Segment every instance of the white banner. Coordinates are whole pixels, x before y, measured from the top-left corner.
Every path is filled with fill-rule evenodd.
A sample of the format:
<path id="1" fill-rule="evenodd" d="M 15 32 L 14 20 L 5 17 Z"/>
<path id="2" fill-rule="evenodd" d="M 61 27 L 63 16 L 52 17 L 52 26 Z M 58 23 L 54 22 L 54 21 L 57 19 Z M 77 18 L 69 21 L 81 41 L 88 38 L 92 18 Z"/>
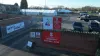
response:
<path id="1" fill-rule="evenodd" d="M 7 33 L 10 33 L 14 31 L 14 27 L 15 26 L 11 25 L 6 27 Z"/>
<path id="2" fill-rule="evenodd" d="M 41 37 L 40 32 L 36 32 L 36 38 L 40 38 Z"/>
<path id="3" fill-rule="evenodd" d="M 43 29 L 53 29 L 53 17 L 43 17 Z"/>
<path id="4" fill-rule="evenodd" d="M 30 36 L 31 38 L 35 38 L 35 32 L 30 32 Z"/>
<path id="5" fill-rule="evenodd" d="M 7 33 L 11 33 L 12 32 L 20 29 L 25 27 L 24 24 L 24 22 L 20 22 L 20 23 L 13 24 L 8 26 L 6 26 Z"/>

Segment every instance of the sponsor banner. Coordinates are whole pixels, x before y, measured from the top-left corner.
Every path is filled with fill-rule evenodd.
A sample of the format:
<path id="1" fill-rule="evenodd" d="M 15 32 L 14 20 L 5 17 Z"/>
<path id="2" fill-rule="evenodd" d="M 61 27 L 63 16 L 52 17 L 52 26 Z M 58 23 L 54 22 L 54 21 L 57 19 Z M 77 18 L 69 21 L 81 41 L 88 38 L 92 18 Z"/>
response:
<path id="1" fill-rule="evenodd" d="M 54 17 L 53 20 L 53 29 L 56 29 L 54 30 L 59 29 L 60 31 L 61 27 L 62 18 L 58 18 Z"/>
<path id="2" fill-rule="evenodd" d="M 35 32 L 30 32 L 30 36 L 31 38 L 35 38 Z"/>
<path id="3" fill-rule="evenodd" d="M 14 30 L 18 30 L 24 27 L 24 22 L 21 22 L 13 25 L 15 26 Z"/>
<path id="4" fill-rule="evenodd" d="M 42 40 L 47 43 L 56 44 L 60 44 L 61 33 L 59 32 L 53 32 L 47 31 L 43 31 L 42 34 Z"/>
<path id="5" fill-rule="evenodd" d="M 12 32 L 20 29 L 25 27 L 24 22 L 20 22 L 20 23 L 13 24 L 8 26 L 6 26 L 7 33 L 11 33 Z"/>
<path id="6" fill-rule="evenodd" d="M 7 33 L 10 33 L 14 31 L 14 25 L 10 25 L 6 27 Z"/>
<path id="7" fill-rule="evenodd" d="M 40 38 L 41 37 L 40 32 L 30 32 L 30 37 L 33 38 Z"/>
<path id="8" fill-rule="evenodd" d="M 51 17 L 43 17 L 43 29 L 51 29 L 52 31 L 53 27 L 53 18 Z"/>
<path id="9" fill-rule="evenodd" d="M 36 38 L 40 38 L 41 37 L 40 32 L 36 32 Z"/>

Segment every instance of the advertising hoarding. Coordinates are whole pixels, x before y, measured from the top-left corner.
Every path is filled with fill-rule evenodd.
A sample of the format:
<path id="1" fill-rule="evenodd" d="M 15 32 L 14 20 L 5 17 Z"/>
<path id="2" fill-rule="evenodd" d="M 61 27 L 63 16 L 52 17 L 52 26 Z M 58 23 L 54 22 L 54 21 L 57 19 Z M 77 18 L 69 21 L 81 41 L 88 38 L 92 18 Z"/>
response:
<path id="1" fill-rule="evenodd" d="M 53 28 L 53 18 L 51 17 L 43 17 L 43 29 L 48 29 L 52 30 Z"/>
<path id="2" fill-rule="evenodd" d="M 54 30 L 59 29 L 60 31 L 61 27 L 62 18 L 59 18 L 53 17 L 53 29 L 56 29 Z"/>
<path id="3" fill-rule="evenodd" d="M 30 36 L 31 38 L 35 38 L 35 32 L 30 32 Z"/>
<path id="4" fill-rule="evenodd" d="M 40 32 L 36 32 L 36 38 L 40 38 L 41 37 L 40 33 L 41 34 Z"/>
<path id="5" fill-rule="evenodd" d="M 60 31 L 61 28 L 62 18 L 58 17 L 60 18 L 54 17 L 43 17 L 43 29 L 47 29 L 54 30 L 59 29 Z"/>
<path id="6" fill-rule="evenodd" d="M 53 32 L 47 31 L 43 31 L 42 34 L 42 38 L 43 42 L 47 43 L 56 44 L 60 44 L 61 33 L 59 32 Z"/>
<path id="7" fill-rule="evenodd" d="M 10 33 L 14 31 L 14 25 L 10 25 L 6 27 L 7 33 Z"/>
<path id="8" fill-rule="evenodd" d="M 41 37 L 41 33 L 39 32 L 30 32 L 30 37 L 33 38 L 40 38 Z"/>
<path id="9" fill-rule="evenodd" d="M 24 22 L 20 22 L 20 23 L 13 24 L 8 26 L 6 26 L 6 29 L 7 33 L 11 33 L 12 32 L 20 29 L 25 27 Z"/>

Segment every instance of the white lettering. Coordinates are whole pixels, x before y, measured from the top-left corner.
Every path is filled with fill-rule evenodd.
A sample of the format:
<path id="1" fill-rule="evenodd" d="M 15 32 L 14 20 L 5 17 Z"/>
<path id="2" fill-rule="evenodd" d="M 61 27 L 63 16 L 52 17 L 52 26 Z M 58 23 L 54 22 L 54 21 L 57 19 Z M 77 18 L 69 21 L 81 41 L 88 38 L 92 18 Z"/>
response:
<path id="1" fill-rule="evenodd" d="M 20 22 L 20 23 L 13 24 L 6 27 L 7 33 L 10 33 L 14 31 L 19 30 L 19 29 L 24 28 L 24 22 Z"/>

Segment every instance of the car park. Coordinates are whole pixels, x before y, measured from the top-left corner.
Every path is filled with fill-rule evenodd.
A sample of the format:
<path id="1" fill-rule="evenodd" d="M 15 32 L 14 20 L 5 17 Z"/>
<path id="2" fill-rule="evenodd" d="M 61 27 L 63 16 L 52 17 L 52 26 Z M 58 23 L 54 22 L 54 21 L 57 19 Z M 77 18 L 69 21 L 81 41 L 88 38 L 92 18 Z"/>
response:
<path id="1" fill-rule="evenodd" d="M 100 17 L 98 16 L 90 15 L 86 15 L 88 16 L 82 16 L 81 15 L 80 20 L 85 20 L 83 21 L 88 22 L 92 20 L 99 20 Z"/>
<path id="2" fill-rule="evenodd" d="M 100 32 L 100 17 L 98 16 L 89 15 L 85 16 L 81 16 L 80 20 L 83 20 L 88 23 L 88 28 L 89 32 L 96 31 L 96 32 Z"/>

